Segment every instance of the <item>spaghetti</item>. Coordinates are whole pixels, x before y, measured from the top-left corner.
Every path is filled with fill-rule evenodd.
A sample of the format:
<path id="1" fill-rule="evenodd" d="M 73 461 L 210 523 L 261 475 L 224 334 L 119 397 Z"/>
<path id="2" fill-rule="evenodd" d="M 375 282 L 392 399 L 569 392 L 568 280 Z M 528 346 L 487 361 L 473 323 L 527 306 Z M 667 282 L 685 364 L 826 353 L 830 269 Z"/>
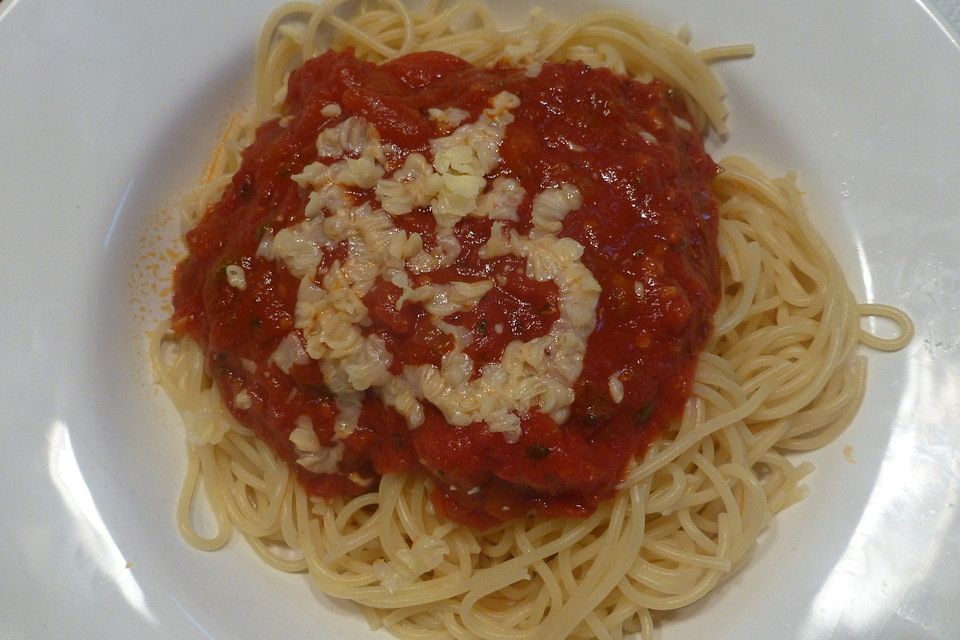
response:
<path id="1" fill-rule="evenodd" d="M 808 464 L 795 465 L 783 454 L 824 446 L 848 425 L 862 400 L 866 361 L 855 353 L 859 344 L 894 351 L 909 342 L 913 327 L 899 310 L 881 305 L 856 305 L 834 258 L 809 223 L 792 177 L 772 180 L 743 158 L 726 158 L 711 186 L 719 205 L 720 298 L 681 419 L 670 421 L 642 458 L 630 463 L 615 495 L 583 518 L 523 515 L 486 529 L 470 528 L 437 514 L 430 497 L 435 481 L 423 472 L 385 474 L 375 492 L 318 499 L 310 496 L 286 462 L 228 411 L 220 386 L 213 384 L 201 346 L 165 325 L 153 337 L 153 357 L 161 382 L 184 419 L 189 443 L 188 476 L 178 505 L 177 522 L 187 542 L 207 551 L 222 547 L 235 527 L 268 564 L 284 571 L 307 571 L 323 593 L 358 602 L 371 625 L 405 638 L 619 638 L 636 631 L 649 638 L 655 612 L 680 608 L 704 596 L 743 559 L 773 515 L 803 497 Z M 286 4 L 268 19 L 258 45 L 256 114 L 232 121 L 183 223 L 190 230 L 219 199 L 242 163 L 240 152 L 254 141 L 254 124 L 279 118 L 290 72 L 326 49 L 352 47 L 359 58 L 379 62 L 419 51 L 444 51 L 481 67 L 501 62 L 538 69 L 544 62 L 577 60 L 644 80 L 658 78 L 682 93 L 695 130 L 724 130 L 723 88 L 705 65 L 712 59 L 749 54 L 749 48 L 727 48 L 696 53 L 682 41 L 618 12 L 596 12 L 571 23 L 554 22 L 539 12 L 520 30 L 498 32 L 486 5 L 472 2 L 443 7 L 432 1 L 418 14 L 391 0 L 382 8 L 345 16 L 339 2 Z M 219 527 L 212 539 L 201 536 L 191 524 L 191 504 L 201 482 Z M 860 318 L 869 315 L 890 317 L 900 328 L 897 338 L 883 339 L 861 330 Z M 240 272 L 232 286 L 246 285 Z"/>

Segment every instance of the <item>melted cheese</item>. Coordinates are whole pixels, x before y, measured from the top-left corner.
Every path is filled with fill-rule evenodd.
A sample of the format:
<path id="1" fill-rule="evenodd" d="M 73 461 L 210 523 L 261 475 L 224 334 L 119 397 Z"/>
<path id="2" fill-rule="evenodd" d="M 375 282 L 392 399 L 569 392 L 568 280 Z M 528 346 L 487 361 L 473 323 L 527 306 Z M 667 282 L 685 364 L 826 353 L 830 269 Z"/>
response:
<path id="1" fill-rule="evenodd" d="M 244 290 L 247 284 L 244 270 L 241 266 L 230 264 L 225 269 L 225 273 L 228 284 L 240 290 Z"/>
<path id="2" fill-rule="evenodd" d="M 443 129 L 452 129 L 460 126 L 466 119 L 470 117 L 470 113 L 462 109 L 452 107 L 445 109 L 432 108 L 428 109 L 428 116 Z"/>
<path id="3" fill-rule="evenodd" d="M 241 410 L 247 410 L 251 408 L 253 403 L 249 392 L 245 390 L 242 390 L 236 394 L 234 400 L 234 405 Z"/>
<path id="4" fill-rule="evenodd" d="M 323 474 L 331 474 L 336 473 L 345 448 L 342 442 L 337 442 L 331 447 L 325 447 L 321 446 L 314 430 L 312 420 L 307 415 L 300 415 L 295 422 L 295 428 L 288 437 L 294 447 L 298 456 L 297 464 L 314 473 Z"/>
<path id="5" fill-rule="evenodd" d="M 328 117 L 335 117 L 340 115 L 342 111 L 340 105 L 335 103 L 331 103 L 324 106 L 321 110 L 321 115 Z"/>
<path id="6" fill-rule="evenodd" d="M 272 354 L 270 359 L 279 369 L 285 373 L 289 373 L 291 368 L 294 364 L 301 365 L 306 365 L 309 361 L 309 356 L 304 348 L 301 336 L 298 332 L 292 332 L 283 339 Z"/>
<path id="7" fill-rule="evenodd" d="M 517 221 L 519 217 L 517 211 L 525 196 L 525 191 L 517 180 L 500 176 L 494 180 L 490 189 L 479 200 L 475 209 L 470 215 L 490 218 L 496 220 L 506 220 Z"/>
<path id="8" fill-rule="evenodd" d="M 374 390 L 415 428 L 424 422 L 424 401 L 433 404 L 453 426 L 482 422 L 512 443 L 522 436 L 521 418 L 535 408 L 563 423 L 574 399 L 573 385 L 582 369 L 587 337 L 593 331 L 600 286 L 580 260 L 584 247 L 570 238 L 558 238 L 565 217 L 582 205 L 577 187 L 564 183 L 534 195 L 532 207 L 533 227 L 528 236 L 506 231 L 503 221 L 517 221 L 519 207 L 527 195 L 516 179 L 486 177 L 500 164 L 499 148 L 520 99 L 505 91 L 493 97 L 475 122 L 463 123 L 470 114 L 454 109 L 429 111 L 440 128 L 457 128 L 429 142 L 432 158 L 414 152 L 390 175 L 377 130 L 360 117 L 350 117 L 321 132 L 316 143 L 320 159 L 292 178 L 309 193 L 306 219 L 263 240 L 257 254 L 283 262 L 301 280 L 295 312 L 295 331 L 282 340 L 272 359 L 283 372 L 309 358 L 317 361 L 339 408 L 335 438 L 344 438 L 355 429 L 366 390 Z M 493 280 L 412 286 L 408 272 L 423 273 L 452 265 L 462 251 L 453 227 L 467 215 L 495 219 L 490 238 L 480 251 L 483 259 L 512 254 L 527 259 L 527 276 L 539 281 L 553 280 L 558 290 L 559 318 L 544 337 L 508 343 L 501 360 L 478 367 L 465 352 L 473 337 L 469 329 L 443 321 L 448 316 L 471 309 L 495 286 Z M 362 298 L 380 278 L 402 288 L 397 310 L 404 304 L 422 304 L 436 327 L 454 337 L 454 349 L 443 355 L 440 365 L 405 365 L 399 375 L 391 374 L 392 357 L 380 336 L 364 329 L 372 324 Z M 290 437 L 298 452 L 298 463 L 319 473 L 331 473 L 342 454 L 342 442 L 322 448 L 311 426 L 300 422 Z M 396 226 L 392 218 L 429 205 L 437 226 L 437 245 L 427 251 L 418 233 L 409 234 Z M 318 274 L 325 250 L 346 240 L 348 255 Z M 386 582 L 425 566 L 412 560 L 401 572 L 383 570 Z M 347 189 L 372 190 L 373 195 L 356 203 Z"/>
<path id="9" fill-rule="evenodd" d="M 623 372 L 618 372 L 611 375 L 608 380 L 608 385 L 609 393 L 613 402 L 618 404 L 622 402 L 624 398 L 624 387 L 622 382 L 618 376 Z"/>

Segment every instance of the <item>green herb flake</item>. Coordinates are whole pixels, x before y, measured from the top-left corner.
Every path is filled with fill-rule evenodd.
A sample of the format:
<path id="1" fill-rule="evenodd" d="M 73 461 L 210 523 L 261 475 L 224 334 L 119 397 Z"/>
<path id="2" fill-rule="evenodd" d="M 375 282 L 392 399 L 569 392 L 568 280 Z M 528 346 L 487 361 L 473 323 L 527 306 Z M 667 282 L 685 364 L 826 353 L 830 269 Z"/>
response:
<path id="1" fill-rule="evenodd" d="M 550 448 L 540 443 L 527 447 L 526 454 L 528 458 L 538 460 L 543 459 L 549 456 L 551 452 Z"/>
<path id="2" fill-rule="evenodd" d="M 634 424 L 638 427 L 643 426 L 650 418 L 656 406 L 656 403 L 650 403 L 637 412 L 634 417 Z"/>

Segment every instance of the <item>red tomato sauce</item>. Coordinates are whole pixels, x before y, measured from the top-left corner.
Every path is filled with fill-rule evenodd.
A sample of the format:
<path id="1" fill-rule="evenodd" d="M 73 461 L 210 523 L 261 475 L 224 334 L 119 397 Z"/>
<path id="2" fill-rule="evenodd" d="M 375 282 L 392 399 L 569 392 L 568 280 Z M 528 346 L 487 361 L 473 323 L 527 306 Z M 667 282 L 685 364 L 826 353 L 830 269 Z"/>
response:
<path id="1" fill-rule="evenodd" d="M 310 494 L 328 497 L 375 491 L 381 475 L 423 469 L 433 478 L 432 502 L 440 514 L 481 529 L 534 511 L 546 516 L 585 516 L 612 495 L 630 457 L 639 456 L 669 421 L 678 418 L 689 393 L 697 355 L 706 342 L 719 294 L 717 205 L 708 185 L 719 170 L 704 150 L 699 135 L 674 119 L 689 119 L 681 97 L 660 81 L 644 84 L 578 63 L 546 64 L 536 78 L 512 68 L 476 69 L 457 57 L 439 53 L 417 53 L 378 66 L 357 60 L 351 53 L 327 52 L 291 74 L 284 107 L 285 127 L 276 119 L 262 124 L 223 197 L 186 236 L 189 254 L 175 271 L 174 328 L 203 346 L 209 371 L 233 414 L 289 462 Z M 489 99 L 504 90 L 521 98 L 500 150 L 501 162 L 492 175 L 516 178 L 527 192 L 516 223 L 507 224 L 525 234 L 530 228 L 533 195 L 566 182 L 578 188 L 584 204 L 566 216 L 561 233 L 586 247 L 582 260 L 603 288 L 569 420 L 561 424 L 535 410 L 522 417 L 523 436 L 513 445 L 480 422 L 462 428 L 448 425 L 440 412 L 425 401 L 426 422 L 415 429 L 368 390 L 356 431 L 346 439 L 339 473 L 318 475 L 299 467 L 289 436 L 299 415 L 310 416 L 321 445 L 332 444 L 337 406 L 315 361 L 283 373 L 269 358 L 281 340 L 293 330 L 298 281 L 282 263 L 255 256 L 261 236 L 302 220 L 308 194 L 290 178 L 317 159 L 316 140 L 320 131 L 356 114 L 377 127 L 383 140 L 404 151 L 387 170 L 398 168 L 406 154 L 417 151 L 430 158 L 429 139 L 445 135 L 427 115 L 428 108 L 459 107 L 477 118 Z M 495 278 L 496 286 L 471 310 L 445 319 L 468 328 L 475 338 L 467 351 L 478 367 L 499 358 L 508 342 L 545 335 L 559 315 L 556 286 L 525 277 L 525 259 L 511 256 L 481 261 L 477 250 L 490 236 L 491 220 L 466 217 L 455 230 L 463 251 L 454 266 L 411 277 L 416 285 Z M 381 280 L 364 298 L 376 331 L 384 338 L 397 372 L 403 364 L 436 363 L 453 345 L 451 338 L 434 327 L 420 304 L 407 303 L 397 312 L 398 287 Z M 434 219 L 427 208 L 394 219 L 397 226 L 422 233 L 427 248 L 436 242 Z M 229 286 L 224 269 L 233 263 L 246 269 L 246 288 Z M 617 372 L 625 393 L 621 403 L 612 400 L 607 381 Z M 327 118 L 320 110 L 330 102 L 342 105 L 342 115 Z M 246 389 L 253 405 L 242 411 L 232 399 Z M 327 264 L 345 250 L 339 247 L 324 257 Z"/>

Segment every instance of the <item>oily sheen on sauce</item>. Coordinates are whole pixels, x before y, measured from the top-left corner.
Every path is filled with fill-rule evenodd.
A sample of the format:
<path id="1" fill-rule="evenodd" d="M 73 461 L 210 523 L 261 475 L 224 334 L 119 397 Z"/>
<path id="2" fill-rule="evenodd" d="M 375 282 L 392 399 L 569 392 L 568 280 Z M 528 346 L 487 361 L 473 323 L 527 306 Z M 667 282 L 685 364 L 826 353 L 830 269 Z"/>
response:
<path id="1" fill-rule="evenodd" d="M 207 368 L 234 415 L 290 463 L 309 492 L 320 496 L 355 495 L 375 489 L 379 475 L 423 468 L 436 479 L 432 499 L 441 515 L 480 528 L 536 511 L 546 516 L 586 515 L 612 493 L 629 459 L 640 452 L 682 408 L 718 297 L 717 207 L 708 185 L 718 170 L 690 125 L 682 99 L 659 80 L 644 84 L 577 63 L 545 64 L 536 78 L 512 68 L 476 69 L 453 55 L 416 53 L 379 65 L 359 61 L 350 53 L 326 52 L 292 73 L 283 110 L 286 120 L 263 123 L 224 196 L 186 237 L 190 256 L 176 268 L 174 330 L 197 340 L 207 355 Z M 315 364 L 294 365 L 287 375 L 270 362 L 272 352 L 293 327 L 299 281 L 280 263 L 255 256 L 262 235 L 302 221 L 308 196 L 290 177 L 317 160 L 317 133 L 354 114 L 372 123 L 385 141 L 407 153 L 429 153 L 429 139 L 438 133 L 427 109 L 457 107 L 477 117 L 491 97 L 506 90 L 521 98 L 501 147 L 497 175 L 517 179 L 528 195 L 518 209 L 519 221 L 505 225 L 524 234 L 530 229 L 532 194 L 565 182 L 577 186 L 583 205 L 565 217 L 561 235 L 584 245 L 583 261 L 603 289 L 570 416 L 562 425 L 536 411 L 521 417 L 523 436 L 512 444 L 480 423 L 455 428 L 426 402 L 424 423 L 415 429 L 371 392 L 367 393 L 356 430 L 347 438 L 337 474 L 314 474 L 298 466 L 289 437 L 298 416 L 309 416 L 321 443 L 331 442 L 338 409 Z M 478 251 L 492 233 L 490 219 L 467 217 L 454 228 L 463 251 L 453 266 L 410 276 L 415 285 L 495 279 L 496 284 L 473 309 L 446 318 L 474 335 L 467 352 L 478 366 L 498 359 L 509 342 L 543 336 L 558 317 L 556 285 L 526 277 L 523 258 L 510 255 L 484 261 Z M 364 330 L 380 334 L 392 355 L 395 374 L 406 364 L 438 364 L 453 339 L 433 326 L 421 304 L 396 305 L 401 289 L 381 280 L 363 299 L 374 323 Z M 436 240 L 434 220 L 427 209 L 393 218 L 397 227 L 421 234 L 428 249 Z M 242 290 L 228 284 L 228 265 L 243 265 L 247 285 Z M 321 270 L 346 255 L 345 242 L 325 254 Z M 241 391 L 248 392 L 252 405 L 241 411 L 232 400 Z M 624 386 L 619 403 L 608 387 L 612 375 Z M 342 114 L 331 117 L 320 112 L 329 102 L 342 105 Z"/>

